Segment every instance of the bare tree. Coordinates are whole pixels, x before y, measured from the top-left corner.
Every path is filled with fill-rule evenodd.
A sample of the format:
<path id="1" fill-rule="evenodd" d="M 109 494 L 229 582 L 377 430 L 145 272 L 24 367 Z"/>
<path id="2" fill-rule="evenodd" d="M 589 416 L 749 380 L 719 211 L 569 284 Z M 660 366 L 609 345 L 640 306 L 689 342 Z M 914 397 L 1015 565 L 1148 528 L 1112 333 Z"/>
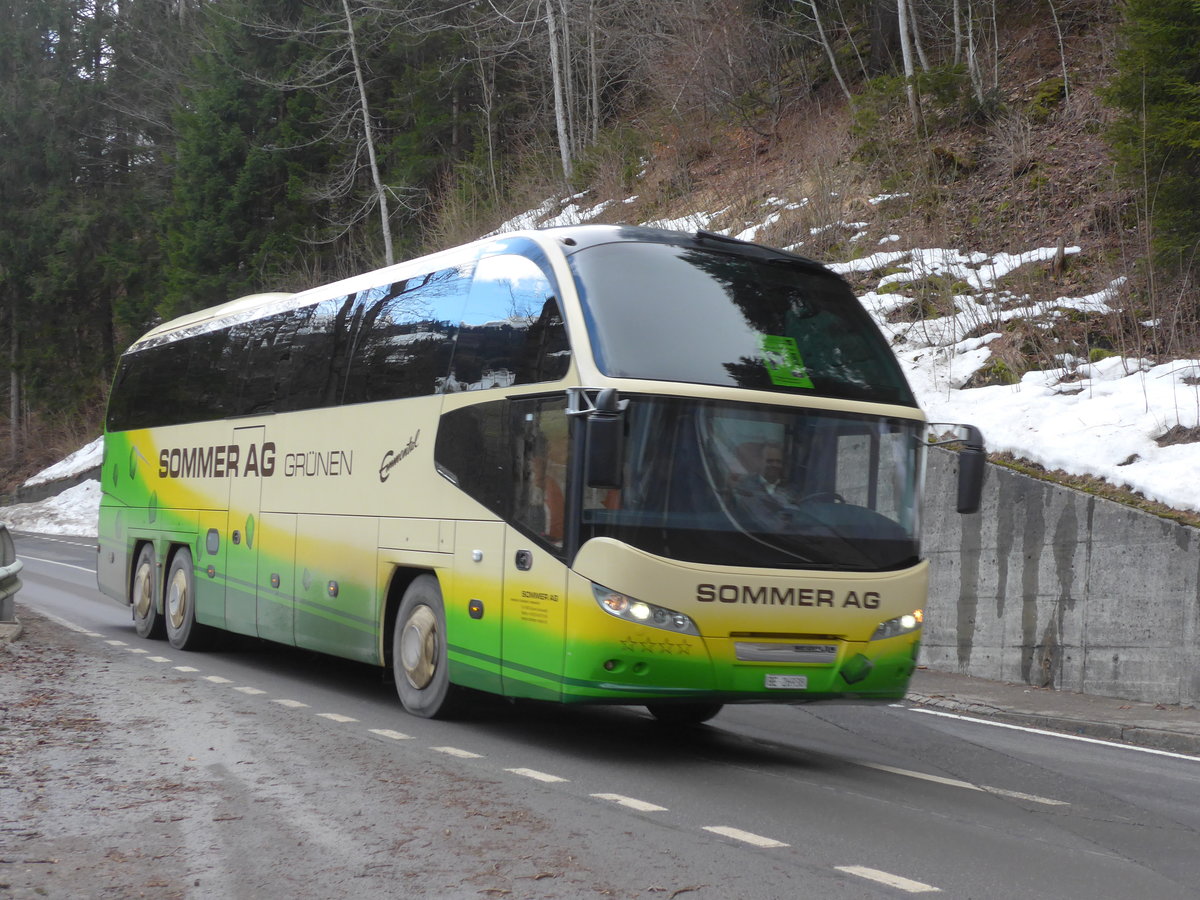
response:
<path id="1" fill-rule="evenodd" d="M 906 96 L 914 129 L 919 129 L 921 119 L 919 106 L 917 97 L 909 21 L 909 13 L 908 0 L 898 0 L 897 7 Z"/>

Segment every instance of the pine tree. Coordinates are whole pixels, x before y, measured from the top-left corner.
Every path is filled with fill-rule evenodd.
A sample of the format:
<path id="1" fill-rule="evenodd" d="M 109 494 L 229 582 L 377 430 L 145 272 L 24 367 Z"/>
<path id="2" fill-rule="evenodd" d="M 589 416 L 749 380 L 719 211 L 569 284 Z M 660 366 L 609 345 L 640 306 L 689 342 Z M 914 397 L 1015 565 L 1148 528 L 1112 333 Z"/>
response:
<path id="1" fill-rule="evenodd" d="M 1152 228 L 1152 244 L 1156 261 L 1174 272 L 1200 274 L 1200 175 L 1200 2 L 1196 0 L 1125 0 L 1124 46 L 1117 58 L 1117 74 L 1108 91 L 1108 100 L 1122 112 L 1110 135 L 1119 169 L 1136 189 L 1144 206 L 1144 219 Z"/>

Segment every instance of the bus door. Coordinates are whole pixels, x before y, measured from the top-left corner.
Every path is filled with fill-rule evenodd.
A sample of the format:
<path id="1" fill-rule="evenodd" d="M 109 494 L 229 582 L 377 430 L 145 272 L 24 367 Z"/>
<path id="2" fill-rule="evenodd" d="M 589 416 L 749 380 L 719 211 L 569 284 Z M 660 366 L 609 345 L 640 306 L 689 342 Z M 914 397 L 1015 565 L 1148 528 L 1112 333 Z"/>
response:
<path id="1" fill-rule="evenodd" d="M 226 540 L 227 551 L 225 612 L 227 629 L 238 633 L 257 635 L 258 522 L 262 485 L 261 470 L 265 427 L 234 428 L 230 453 L 236 453 L 236 459 L 227 459 L 229 491 L 229 510 Z M 267 464 L 275 464 L 272 456 Z"/>
<path id="2" fill-rule="evenodd" d="M 502 650 L 504 663 L 504 691 L 505 695 L 558 700 L 561 696 L 566 609 L 565 596 L 567 569 L 561 557 L 564 538 L 566 474 L 569 443 L 564 396 L 514 399 L 510 401 L 510 425 L 513 483 L 512 526 L 506 529 L 503 594 Z"/>

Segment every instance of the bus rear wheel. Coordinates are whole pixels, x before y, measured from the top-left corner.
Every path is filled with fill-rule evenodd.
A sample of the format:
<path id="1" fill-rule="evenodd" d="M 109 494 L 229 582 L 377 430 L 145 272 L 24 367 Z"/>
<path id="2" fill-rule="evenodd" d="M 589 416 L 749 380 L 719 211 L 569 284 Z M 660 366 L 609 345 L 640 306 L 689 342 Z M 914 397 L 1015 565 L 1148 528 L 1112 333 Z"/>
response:
<path id="1" fill-rule="evenodd" d="M 138 554 L 130 587 L 130 600 L 136 633 L 143 638 L 161 639 L 165 633 L 162 616 L 157 609 L 155 597 L 156 563 L 152 544 L 144 544 Z"/>
<path id="2" fill-rule="evenodd" d="M 720 703 L 709 703 L 696 702 L 692 703 L 678 703 L 648 704 L 646 709 L 660 722 L 670 725 L 679 725 L 683 726 L 700 724 L 709 720 L 718 714 L 724 706 Z"/>
<path id="3" fill-rule="evenodd" d="M 392 663 L 397 692 L 407 712 L 425 718 L 444 718 L 452 715 L 458 710 L 461 690 L 449 682 L 444 603 L 437 579 L 431 575 L 420 575 L 410 584 L 403 596 L 393 630 Z"/>
<path id="4" fill-rule="evenodd" d="M 172 647 L 182 650 L 200 650 L 208 637 L 207 629 L 195 621 L 195 589 L 191 552 L 186 548 L 180 548 L 173 556 L 165 584 L 164 601 L 164 614 L 167 637 Z"/>

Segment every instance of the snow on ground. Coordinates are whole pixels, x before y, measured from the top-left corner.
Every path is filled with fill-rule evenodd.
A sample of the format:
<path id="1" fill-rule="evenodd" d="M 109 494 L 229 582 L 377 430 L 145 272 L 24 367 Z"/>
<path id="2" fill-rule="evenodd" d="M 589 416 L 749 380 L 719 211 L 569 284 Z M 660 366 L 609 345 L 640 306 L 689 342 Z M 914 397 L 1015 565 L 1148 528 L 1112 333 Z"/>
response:
<path id="1" fill-rule="evenodd" d="M 893 345 L 916 394 L 932 422 L 968 422 L 982 429 L 990 451 L 1007 451 L 1051 469 L 1100 477 L 1177 509 L 1200 510 L 1200 443 L 1159 446 L 1155 439 L 1176 425 L 1191 429 L 1200 423 L 1200 360 L 1182 360 L 1153 365 L 1145 360 L 1112 356 L 1096 362 L 1065 357 L 1053 369 L 1026 373 L 1019 384 L 966 389 L 962 386 L 990 359 L 989 344 L 1001 336 L 999 326 L 1011 318 L 1046 320 L 1071 311 L 1107 312 L 1121 285 L 1120 279 L 1098 294 L 1036 302 L 998 288 L 999 279 L 1022 266 L 1052 259 L 1057 248 L 1036 248 L 1016 254 L 937 248 L 899 248 L 903 241 L 900 235 L 888 235 L 878 243 L 890 247 L 830 266 L 841 274 L 888 271 L 861 300 Z M 18 531 L 95 535 L 99 486 L 93 480 L 48 501 L 0 509 L 0 522 Z M 943 278 L 965 292 L 954 297 L 956 315 L 918 322 L 888 323 L 887 314 L 911 300 L 904 287 L 931 277 Z M 785 211 L 806 205 L 809 200 L 772 197 L 763 203 L 761 217 L 735 230 L 712 228 L 728 210 L 644 223 L 655 227 L 689 231 L 708 229 L 752 240 Z M 591 205 L 584 193 L 561 200 L 554 199 L 502 225 L 494 234 L 526 228 L 576 224 L 592 220 L 611 204 Z M 66 476 L 98 464 L 102 450 L 98 440 L 30 480 L 30 484 Z M 856 232 L 850 243 L 864 240 L 863 223 L 833 223 Z M 889 197 L 871 198 L 873 205 Z"/>
<path id="2" fill-rule="evenodd" d="M 44 534 L 96 536 L 98 526 L 98 512 L 101 493 L 99 481 L 89 480 L 47 500 L 37 503 L 22 504 L 0 509 L 0 522 L 12 530 Z"/>

